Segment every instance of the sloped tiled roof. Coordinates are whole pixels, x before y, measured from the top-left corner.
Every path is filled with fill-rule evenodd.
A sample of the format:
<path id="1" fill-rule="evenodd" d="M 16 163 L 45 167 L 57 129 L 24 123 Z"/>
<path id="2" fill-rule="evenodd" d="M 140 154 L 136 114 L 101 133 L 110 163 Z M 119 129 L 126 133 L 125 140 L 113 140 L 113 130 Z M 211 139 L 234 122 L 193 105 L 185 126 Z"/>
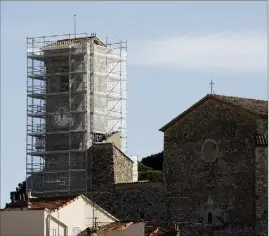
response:
<path id="1" fill-rule="evenodd" d="M 268 113 L 268 101 L 249 98 L 237 97 L 233 96 L 215 95 L 211 94 L 213 95 L 208 95 L 208 96 L 222 101 L 238 107 L 239 108 L 247 109 L 248 110 L 259 115 L 267 115 Z"/>
<path id="2" fill-rule="evenodd" d="M 83 195 L 66 196 L 62 196 L 34 198 L 30 198 L 28 202 L 28 196 L 26 195 L 24 200 L 18 200 L 12 203 L 10 203 L 7 209 L 2 209 L 0 210 L 5 210 L 17 208 L 28 208 L 28 210 L 45 210 L 45 209 L 51 212 L 54 211 L 58 210 L 59 208 L 63 207 L 81 197 L 84 201 L 89 202 L 92 206 L 96 208 L 101 212 L 110 218 L 114 221 L 118 221 L 118 219 L 105 210 L 97 204 L 85 196 Z"/>
<path id="3" fill-rule="evenodd" d="M 143 228 L 144 226 L 144 235 L 142 236 L 176 236 L 178 232 L 177 230 L 166 230 L 162 228 L 155 226 L 146 226 L 144 225 L 148 223 L 143 220 L 143 219 L 140 220 L 131 222 L 129 221 L 123 221 L 113 222 L 109 224 L 97 227 L 98 228 L 88 228 L 89 231 L 94 232 L 104 232 L 119 231 L 124 230 L 122 231 L 128 230 L 128 227 L 138 223 L 144 223 Z M 87 229 L 86 229 L 80 234 L 84 236 L 86 236 L 86 233 Z"/>
<path id="4" fill-rule="evenodd" d="M 166 235 L 167 231 L 162 229 L 158 227 L 155 229 L 150 233 L 146 234 L 146 236 L 159 236 Z"/>
<path id="5" fill-rule="evenodd" d="M 60 197 L 56 197 L 36 198 L 30 198 L 29 200 L 30 204 L 26 201 L 28 200 L 19 200 L 10 204 L 8 208 L 21 208 L 29 206 L 31 206 L 30 210 L 31 209 L 35 209 L 38 210 L 47 209 L 51 211 L 55 210 L 69 203 L 79 196 L 58 196 Z"/>
<path id="6" fill-rule="evenodd" d="M 117 221 L 104 225 L 96 227 L 98 228 L 93 228 L 95 227 L 85 229 L 82 233 L 81 231 L 81 235 L 84 236 L 89 235 L 85 232 L 88 230 L 92 232 L 104 232 L 119 231 L 123 230 L 123 231 L 128 229 L 128 227 L 134 224 L 143 222 L 145 221 L 138 221 L 134 222 L 126 221 Z"/>
<path id="7" fill-rule="evenodd" d="M 134 223 L 131 222 L 115 222 L 111 223 L 107 225 L 100 227 L 101 230 L 104 231 L 122 230 L 124 230 L 128 228 L 128 227 Z"/>
<path id="8" fill-rule="evenodd" d="M 213 100 L 228 104 L 229 105 L 234 107 L 251 113 L 258 116 L 263 117 L 268 117 L 268 101 L 249 98 L 238 97 L 232 96 L 218 95 L 212 94 L 208 94 L 203 98 L 189 108 L 178 116 L 176 117 L 161 128 L 160 131 L 163 131 L 182 118 L 205 101 L 209 99 L 213 99 Z"/>
<path id="9" fill-rule="evenodd" d="M 68 46 L 68 45 L 79 44 L 86 44 L 92 39 L 93 39 L 95 44 L 105 46 L 103 42 L 98 38 L 95 36 L 90 36 L 88 37 L 76 38 L 72 38 L 68 39 L 58 40 L 54 42 L 50 43 L 46 45 L 42 48 L 43 50 L 48 49 L 55 47 Z"/>
<path id="10" fill-rule="evenodd" d="M 176 230 L 166 230 L 162 228 L 158 227 L 153 227 L 155 228 L 151 230 L 147 230 L 145 233 L 145 236 L 174 236 L 178 235 L 178 231 Z"/>
<path id="11" fill-rule="evenodd" d="M 49 210 L 55 210 L 71 202 L 77 198 L 79 196 L 63 196 L 65 197 L 60 197 L 42 198 L 35 198 L 31 199 L 31 207 L 32 209 L 45 208 Z"/>

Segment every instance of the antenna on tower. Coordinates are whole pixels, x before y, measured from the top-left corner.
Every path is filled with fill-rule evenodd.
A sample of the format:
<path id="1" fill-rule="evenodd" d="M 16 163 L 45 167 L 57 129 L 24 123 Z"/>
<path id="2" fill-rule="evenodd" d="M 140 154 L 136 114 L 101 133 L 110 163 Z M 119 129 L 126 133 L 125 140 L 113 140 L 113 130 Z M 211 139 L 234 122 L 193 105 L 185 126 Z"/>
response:
<path id="1" fill-rule="evenodd" d="M 74 36 L 76 39 L 76 14 L 74 14 Z"/>
<path id="2" fill-rule="evenodd" d="M 210 94 L 214 94 L 214 92 L 213 88 L 214 82 L 211 80 L 209 84 L 210 84 Z"/>

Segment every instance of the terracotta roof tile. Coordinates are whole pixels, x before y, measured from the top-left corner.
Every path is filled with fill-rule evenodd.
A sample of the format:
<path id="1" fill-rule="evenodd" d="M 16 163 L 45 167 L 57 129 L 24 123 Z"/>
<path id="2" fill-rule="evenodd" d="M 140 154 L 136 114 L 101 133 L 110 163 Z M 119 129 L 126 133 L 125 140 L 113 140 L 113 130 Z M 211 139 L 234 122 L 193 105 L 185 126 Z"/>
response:
<path id="1" fill-rule="evenodd" d="M 30 203 L 31 209 L 42 209 L 55 210 L 68 203 L 75 199 L 78 196 L 60 196 L 58 197 L 37 198 L 32 198 L 30 199 Z M 19 200 L 15 202 L 10 204 L 9 208 L 20 208 L 28 206 L 28 205 L 27 201 Z"/>
<path id="2" fill-rule="evenodd" d="M 48 44 L 43 47 L 43 49 L 47 49 L 52 47 L 56 47 L 67 46 L 73 44 L 78 44 L 82 45 L 83 44 L 87 44 L 93 38 L 95 43 L 100 45 L 105 46 L 100 39 L 99 39 L 95 36 L 90 36 L 88 37 L 76 38 L 72 38 L 68 39 L 58 40 L 54 42 Z"/>
<path id="3" fill-rule="evenodd" d="M 104 231 L 122 230 L 124 230 L 126 229 L 130 226 L 138 223 L 145 223 L 145 221 L 141 219 L 142 220 L 130 221 L 118 221 L 107 224 L 108 225 L 99 226 L 99 230 Z"/>
<path id="4" fill-rule="evenodd" d="M 130 222 L 114 222 L 112 223 L 111 223 L 107 225 L 100 227 L 101 230 L 104 231 L 122 230 L 126 229 L 131 225 L 134 223 Z"/>
<path id="5" fill-rule="evenodd" d="M 35 198 L 31 199 L 31 204 L 32 202 L 31 208 L 42 208 L 42 207 L 46 208 L 50 210 L 55 210 L 64 205 L 71 202 L 73 200 L 79 196 L 60 196 L 62 197 L 57 197 L 39 198 Z"/>
<path id="6" fill-rule="evenodd" d="M 23 208 L 28 206 L 27 201 L 23 200 L 17 200 L 16 202 L 10 203 L 11 204 L 7 207 L 10 208 Z"/>
<path id="7" fill-rule="evenodd" d="M 145 234 L 147 236 L 161 236 L 166 234 L 168 232 L 158 227 L 155 227 L 154 230 Z"/>
<path id="8" fill-rule="evenodd" d="M 176 236 L 178 232 L 177 230 L 168 230 L 158 227 L 152 227 L 154 228 L 150 227 L 152 228 L 145 231 L 145 236 L 168 236 L 168 235 L 172 236 Z"/>

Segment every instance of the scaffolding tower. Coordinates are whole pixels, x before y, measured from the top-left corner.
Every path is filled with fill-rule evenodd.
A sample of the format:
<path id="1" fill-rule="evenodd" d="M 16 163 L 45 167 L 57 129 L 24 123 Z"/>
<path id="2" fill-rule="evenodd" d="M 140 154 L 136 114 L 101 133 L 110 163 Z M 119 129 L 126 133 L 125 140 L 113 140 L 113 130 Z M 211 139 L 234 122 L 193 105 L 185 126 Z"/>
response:
<path id="1" fill-rule="evenodd" d="M 115 133 L 119 134 L 119 148 L 126 153 L 127 149 L 127 126 L 126 122 L 127 110 L 127 90 L 126 85 L 127 77 L 126 70 L 127 42 L 119 41 L 114 43 L 103 42 L 93 34 L 89 35 L 85 33 L 73 35 L 56 35 L 31 38 L 27 38 L 27 132 L 26 177 L 27 189 L 31 189 L 34 195 L 49 195 L 54 192 L 65 194 L 87 193 L 91 187 L 91 174 L 88 165 L 88 151 L 92 144 L 110 136 Z"/>

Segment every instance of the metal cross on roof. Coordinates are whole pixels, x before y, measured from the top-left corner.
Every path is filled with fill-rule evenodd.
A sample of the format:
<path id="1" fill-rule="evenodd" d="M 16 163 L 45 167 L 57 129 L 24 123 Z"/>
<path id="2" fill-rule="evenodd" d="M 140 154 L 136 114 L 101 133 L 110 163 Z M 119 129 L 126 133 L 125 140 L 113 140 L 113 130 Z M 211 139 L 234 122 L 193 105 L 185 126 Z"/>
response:
<path id="1" fill-rule="evenodd" d="M 210 94 L 213 94 L 214 93 L 213 88 L 214 82 L 211 80 L 209 84 L 210 84 L 211 91 Z"/>

